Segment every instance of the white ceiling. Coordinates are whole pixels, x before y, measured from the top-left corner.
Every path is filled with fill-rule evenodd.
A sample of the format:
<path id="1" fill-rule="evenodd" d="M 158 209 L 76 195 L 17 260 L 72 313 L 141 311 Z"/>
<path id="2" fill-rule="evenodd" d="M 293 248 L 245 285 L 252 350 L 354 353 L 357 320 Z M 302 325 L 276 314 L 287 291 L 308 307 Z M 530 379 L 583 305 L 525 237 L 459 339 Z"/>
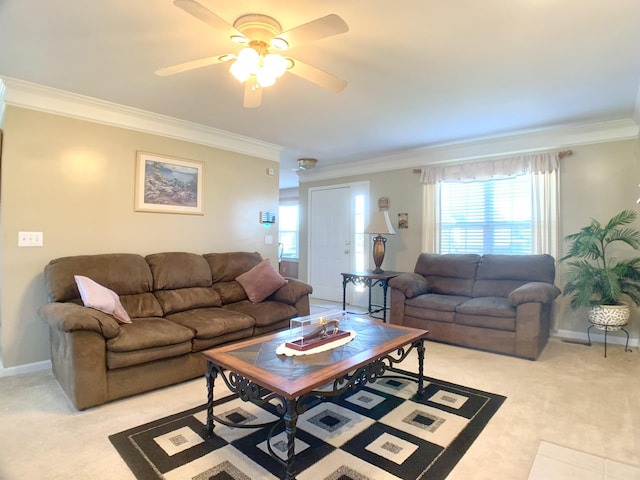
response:
<path id="1" fill-rule="evenodd" d="M 240 50 L 227 37 L 173 5 L 171 0 L 0 0 L 0 74 L 220 129 L 284 147 L 281 157 L 282 187 L 290 187 L 298 180 L 293 171 L 297 157 L 317 157 L 319 167 L 339 168 L 351 162 L 360 162 L 414 149 L 556 127 L 634 118 L 640 83 L 640 0 L 407 0 L 395 2 L 379 0 L 232 0 L 202 0 L 203 4 L 229 22 L 246 13 L 263 13 L 275 17 L 286 30 L 333 12 L 348 23 L 350 32 L 291 49 L 287 54 L 348 80 L 347 88 L 336 95 L 289 73 L 263 92 L 262 107 L 246 110 L 242 105 L 243 88 L 228 72 L 229 64 L 219 64 L 168 77 L 155 76 L 155 69 L 185 61 Z"/>

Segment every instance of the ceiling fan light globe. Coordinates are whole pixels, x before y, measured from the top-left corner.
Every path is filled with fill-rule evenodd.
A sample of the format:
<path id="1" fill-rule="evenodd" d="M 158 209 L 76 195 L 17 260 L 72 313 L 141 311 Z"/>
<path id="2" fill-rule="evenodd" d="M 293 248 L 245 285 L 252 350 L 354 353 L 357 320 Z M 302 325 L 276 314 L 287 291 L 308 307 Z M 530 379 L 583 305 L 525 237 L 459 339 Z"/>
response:
<path id="1" fill-rule="evenodd" d="M 238 55 L 238 61 L 246 65 L 248 69 L 253 68 L 254 70 L 258 67 L 260 60 L 260 56 L 258 52 L 252 48 L 248 47 L 242 49 Z"/>
<path id="2" fill-rule="evenodd" d="M 244 83 L 250 76 L 251 72 L 240 60 L 236 60 L 230 67 L 230 72 L 239 82 Z"/>
<path id="3" fill-rule="evenodd" d="M 265 56 L 263 63 L 263 68 L 267 69 L 275 78 L 281 77 L 285 72 L 287 68 L 287 62 L 281 55 L 275 54 L 269 54 Z"/>
<path id="4" fill-rule="evenodd" d="M 270 72 L 264 68 L 260 68 L 256 73 L 256 78 L 261 87 L 268 87 L 274 85 L 276 81 L 276 77 Z"/>

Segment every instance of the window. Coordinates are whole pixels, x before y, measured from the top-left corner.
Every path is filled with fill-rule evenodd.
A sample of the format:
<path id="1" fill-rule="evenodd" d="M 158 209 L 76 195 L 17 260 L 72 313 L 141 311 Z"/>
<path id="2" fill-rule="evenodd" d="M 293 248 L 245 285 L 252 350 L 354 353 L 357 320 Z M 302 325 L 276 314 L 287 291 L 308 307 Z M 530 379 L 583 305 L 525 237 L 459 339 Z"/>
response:
<path id="1" fill-rule="evenodd" d="M 280 256 L 282 258 L 298 258 L 298 205 L 279 205 L 280 228 L 279 230 Z"/>
<path id="2" fill-rule="evenodd" d="M 448 182 L 440 182 L 440 253 L 513 254 L 533 254 L 532 211 L 532 177 L 529 173 L 517 176 L 482 181 Z"/>

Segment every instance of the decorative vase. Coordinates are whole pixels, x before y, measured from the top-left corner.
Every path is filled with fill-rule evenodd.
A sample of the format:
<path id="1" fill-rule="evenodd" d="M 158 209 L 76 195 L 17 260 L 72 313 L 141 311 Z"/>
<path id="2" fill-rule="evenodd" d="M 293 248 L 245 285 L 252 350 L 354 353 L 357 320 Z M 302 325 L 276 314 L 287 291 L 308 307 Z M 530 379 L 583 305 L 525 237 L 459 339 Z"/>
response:
<path id="1" fill-rule="evenodd" d="M 593 324 L 597 329 L 609 331 L 618 331 L 622 327 L 627 325 L 630 315 L 630 309 L 627 303 L 622 302 L 617 305 L 600 305 L 591 307 L 588 312 L 588 316 L 589 322 Z"/>

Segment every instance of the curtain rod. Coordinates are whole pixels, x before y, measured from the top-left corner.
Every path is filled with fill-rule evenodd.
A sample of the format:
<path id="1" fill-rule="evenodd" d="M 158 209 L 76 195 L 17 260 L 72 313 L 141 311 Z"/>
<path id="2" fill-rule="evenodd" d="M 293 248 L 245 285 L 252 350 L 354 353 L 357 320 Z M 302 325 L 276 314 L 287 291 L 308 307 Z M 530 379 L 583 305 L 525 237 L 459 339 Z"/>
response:
<path id="1" fill-rule="evenodd" d="M 573 153 L 571 149 L 557 152 L 559 160 L 565 157 L 566 156 L 571 156 Z M 411 171 L 415 174 L 420 174 L 422 173 L 422 169 L 416 168 L 415 168 Z"/>

